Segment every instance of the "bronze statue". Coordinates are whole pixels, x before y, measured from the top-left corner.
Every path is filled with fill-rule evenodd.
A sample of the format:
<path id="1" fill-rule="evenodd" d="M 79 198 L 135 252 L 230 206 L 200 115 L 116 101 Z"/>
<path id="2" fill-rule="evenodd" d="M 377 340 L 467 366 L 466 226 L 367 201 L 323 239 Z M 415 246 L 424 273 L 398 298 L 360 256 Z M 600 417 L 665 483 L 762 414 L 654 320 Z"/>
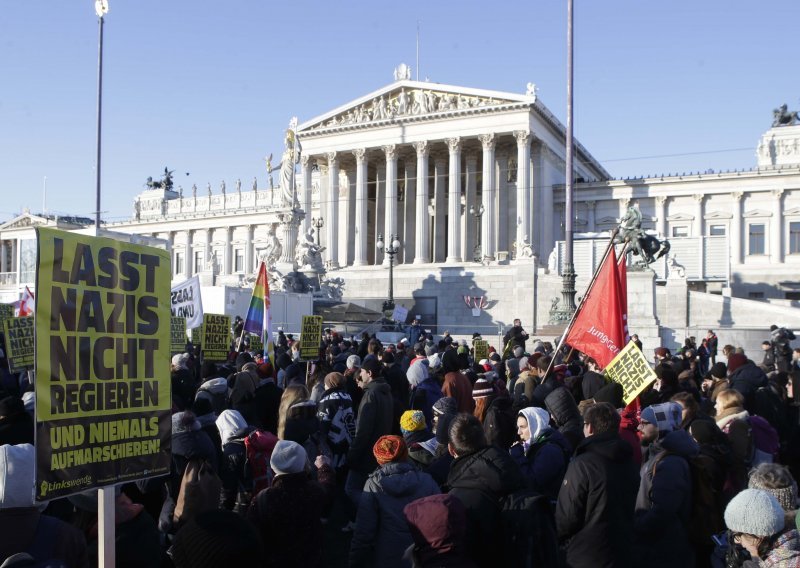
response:
<path id="1" fill-rule="evenodd" d="M 788 111 L 788 107 L 786 104 L 782 104 L 779 108 L 773 110 L 773 120 L 772 127 L 789 126 L 794 125 L 796 121 L 800 120 L 800 114 L 796 111 Z"/>
<path id="2" fill-rule="evenodd" d="M 662 241 L 652 235 L 647 234 L 641 227 L 642 219 L 641 212 L 635 207 L 628 207 L 626 214 L 621 218 L 619 230 L 614 239 L 615 244 L 627 243 L 628 247 L 626 251 L 641 257 L 638 265 L 645 266 L 651 264 L 669 252 L 671 244 L 666 239 Z"/>

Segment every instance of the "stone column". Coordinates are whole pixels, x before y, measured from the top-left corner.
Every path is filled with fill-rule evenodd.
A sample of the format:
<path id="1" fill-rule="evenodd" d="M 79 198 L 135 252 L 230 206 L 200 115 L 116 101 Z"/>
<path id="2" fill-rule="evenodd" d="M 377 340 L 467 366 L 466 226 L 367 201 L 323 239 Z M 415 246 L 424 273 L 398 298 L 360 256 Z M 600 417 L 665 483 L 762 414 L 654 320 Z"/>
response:
<path id="1" fill-rule="evenodd" d="M 479 136 L 483 148 L 482 161 L 482 200 L 484 208 L 481 231 L 481 256 L 490 260 L 494 260 L 496 251 L 495 247 L 496 219 L 494 186 L 495 144 L 495 135 L 492 133 Z"/>
<path id="2" fill-rule="evenodd" d="M 192 276 L 193 255 L 192 244 L 192 238 L 193 230 L 187 230 L 186 233 L 185 256 L 185 261 L 184 274 L 187 279 Z"/>
<path id="3" fill-rule="evenodd" d="M 449 152 L 449 170 L 448 179 L 449 183 L 448 194 L 448 242 L 446 263 L 452 263 L 461 262 L 462 258 L 460 253 L 461 243 L 460 225 L 461 221 L 461 141 L 459 137 L 446 139 Z"/>
<path id="4" fill-rule="evenodd" d="M 428 172 L 429 150 L 427 140 L 413 143 L 417 155 L 416 204 L 416 236 L 414 264 L 424 264 L 430 262 L 430 230 L 428 210 L 429 195 L 428 182 Z"/>
<path id="5" fill-rule="evenodd" d="M 772 264 L 781 264 L 784 262 L 783 251 L 783 222 L 782 199 L 784 191 L 782 188 L 771 192 L 772 202 L 772 220 L 770 224 L 770 241 L 769 250 Z"/>
<path id="6" fill-rule="evenodd" d="M 339 174 L 339 211 L 338 215 L 339 227 L 339 265 L 342 267 L 348 266 L 353 256 L 355 243 L 353 239 L 352 228 L 354 225 L 353 219 L 355 215 L 355 202 L 354 195 L 351 191 L 351 186 L 354 182 L 352 172 L 341 166 Z"/>
<path id="7" fill-rule="evenodd" d="M 327 244 L 327 260 L 330 268 L 339 268 L 338 241 L 339 236 L 338 217 L 339 177 L 339 164 L 336 152 L 331 152 L 327 154 L 328 164 L 328 193 L 325 199 L 327 206 L 327 213 L 325 221 Z"/>
<path id="8" fill-rule="evenodd" d="M 367 264 L 368 239 L 367 228 L 367 211 L 368 207 L 367 178 L 367 165 L 366 150 L 362 148 L 352 151 L 356 159 L 356 182 L 355 245 L 354 266 L 363 266 Z"/>
<path id="9" fill-rule="evenodd" d="M 516 240 L 517 246 L 516 254 L 519 258 L 525 245 L 532 245 L 530 227 L 531 196 L 532 192 L 530 171 L 531 149 L 531 134 L 527 131 L 515 131 L 514 135 L 517 141 L 517 180 L 516 203 L 517 214 L 516 223 Z"/>
<path id="10" fill-rule="evenodd" d="M 375 206 L 375 231 L 373 237 L 373 241 L 370 245 L 374 251 L 374 264 L 377 265 L 383 263 L 383 252 L 377 248 L 376 244 L 378 235 L 384 233 L 385 212 L 386 174 L 385 163 L 381 164 L 376 164 L 376 183 Z"/>
<path id="11" fill-rule="evenodd" d="M 494 250 L 498 252 L 502 251 L 509 252 L 510 246 L 509 214 L 512 208 L 516 204 L 510 199 L 509 192 L 508 176 L 509 168 L 509 154 L 506 149 L 496 151 L 495 169 L 494 198 L 496 202 L 495 207 L 496 217 L 495 221 L 496 233 L 494 239 Z"/>
<path id="12" fill-rule="evenodd" d="M 694 221 L 692 231 L 692 236 L 699 237 L 703 237 L 704 225 L 704 202 L 705 194 L 696 194 L 692 196 L 695 203 Z"/>
<path id="13" fill-rule="evenodd" d="M 469 152 L 465 156 L 466 183 L 465 192 L 465 215 L 464 234 L 462 252 L 462 256 L 465 261 L 470 261 L 473 259 L 477 236 L 476 231 L 476 221 L 474 216 L 470 212 L 470 207 L 480 208 L 476 200 L 477 189 L 476 185 L 477 177 L 477 154 L 473 152 Z"/>
<path id="14" fill-rule="evenodd" d="M 596 229 L 596 201 L 588 201 L 585 202 L 587 209 L 587 232 L 594 232 Z"/>
<path id="15" fill-rule="evenodd" d="M 416 249 L 417 228 L 416 219 L 416 188 L 417 172 L 416 161 L 409 159 L 405 159 L 405 182 L 404 205 L 404 212 L 402 224 L 403 246 L 400 251 L 399 258 L 402 258 L 402 262 L 407 264 L 413 262 Z"/>
<path id="16" fill-rule="evenodd" d="M 253 243 L 254 225 L 246 225 L 246 236 L 244 262 L 245 260 L 244 273 L 247 275 L 254 272 L 253 261 Z"/>
<path id="17" fill-rule="evenodd" d="M 228 275 L 232 274 L 232 258 L 233 254 L 232 245 L 232 227 L 226 227 L 225 230 L 225 237 L 224 260 L 224 274 Z"/>
<path id="18" fill-rule="evenodd" d="M 312 210 L 312 164 L 311 157 L 307 155 L 302 155 L 301 160 L 302 174 L 303 178 L 302 185 L 302 198 L 301 205 L 305 215 L 303 221 L 302 228 L 304 235 L 311 228 Z"/>
<path id="19" fill-rule="evenodd" d="M 4 273 L 8 272 L 7 257 L 8 252 L 7 251 L 7 244 L 5 240 L 0 241 L 0 272 Z"/>
<path id="20" fill-rule="evenodd" d="M 446 188 L 447 162 L 445 156 L 436 156 L 434 160 L 434 231 L 433 254 L 433 262 L 443 262 L 445 254 L 446 230 Z"/>
<path id="21" fill-rule="evenodd" d="M 731 264 L 742 264 L 742 250 L 743 228 L 741 213 L 741 203 L 743 196 L 743 192 L 732 192 L 731 196 L 733 203 L 732 220 L 729 238 L 731 254 Z"/>
<path id="22" fill-rule="evenodd" d="M 656 212 L 656 229 L 659 237 L 664 238 L 668 238 L 666 221 L 667 213 L 666 204 L 668 197 L 666 196 L 655 196 Z"/>
<path id="23" fill-rule="evenodd" d="M 397 150 L 396 145 L 387 145 L 383 147 L 386 158 L 386 184 L 385 209 L 384 242 L 390 243 L 392 236 L 397 236 L 397 172 Z M 389 262 L 389 255 L 384 255 L 383 264 L 388 266 Z"/>

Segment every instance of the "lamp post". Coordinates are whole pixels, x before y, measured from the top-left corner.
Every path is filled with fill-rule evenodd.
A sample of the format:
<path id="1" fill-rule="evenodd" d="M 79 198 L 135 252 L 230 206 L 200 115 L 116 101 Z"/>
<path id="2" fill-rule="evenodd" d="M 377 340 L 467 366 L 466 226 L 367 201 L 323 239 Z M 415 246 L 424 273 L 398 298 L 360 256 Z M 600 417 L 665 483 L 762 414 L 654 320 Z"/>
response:
<path id="1" fill-rule="evenodd" d="M 400 251 L 401 244 L 395 235 L 391 235 L 389 244 L 384 243 L 383 236 L 379 233 L 376 245 L 378 249 L 385 252 L 389 258 L 389 267 L 390 271 L 389 278 L 389 286 L 388 299 L 383 304 L 383 312 L 389 312 L 393 311 L 395 306 L 393 294 L 393 271 L 394 257 Z"/>
<path id="2" fill-rule="evenodd" d="M 314 227 L 315 231 L 316 243 L 318 247 L 320 244 L 320 231 L 324 224 L 324 221 L 322 217 L 318 217 L 316 218 L 312 218 L 311 223 L 312 227 Z"/>
<path id="3" fill-rule="evenodd" d="M 103 33 L 104 17 L 108 12 L 108 4 L 107 0 L 96 0 L 94 5 L 99 25 L 98 52 L 97 98 L 96 142 L 96 200 L 95 223 L 95 230 L 99 232 L 101 220 L 101 145 L 102 91 L 103 49 Z"/>
<path id="4" fill-rule="evenodd" d="M 477 209 L 473 204 L 470 208 L 469 213 L 476 219 L 476 244 L 473 251 L 473 260 L 476 262 L 482 262 L 481 245 L 482 247 L 481 239 L 480 220 L 485 210 L 484 206 L 481 203 Z"/>

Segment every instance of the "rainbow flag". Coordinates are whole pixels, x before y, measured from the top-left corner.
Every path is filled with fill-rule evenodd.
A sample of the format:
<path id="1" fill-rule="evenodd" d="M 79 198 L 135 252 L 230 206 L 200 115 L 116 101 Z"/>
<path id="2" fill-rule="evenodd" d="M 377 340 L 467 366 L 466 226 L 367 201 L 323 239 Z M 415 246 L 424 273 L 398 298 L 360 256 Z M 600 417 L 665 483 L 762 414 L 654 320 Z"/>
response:
<path id="1" fill-rule="evenodd" d="M 271 323 L 270 310 L 270 298 L 269 287 L 265 263 L 263 261 L 260 265 L 257 278 L 244 325 L 244 331 L 260 335 L 268 357 L 270 362 L 274 364 L 274 347 L 272 341 Z"/>

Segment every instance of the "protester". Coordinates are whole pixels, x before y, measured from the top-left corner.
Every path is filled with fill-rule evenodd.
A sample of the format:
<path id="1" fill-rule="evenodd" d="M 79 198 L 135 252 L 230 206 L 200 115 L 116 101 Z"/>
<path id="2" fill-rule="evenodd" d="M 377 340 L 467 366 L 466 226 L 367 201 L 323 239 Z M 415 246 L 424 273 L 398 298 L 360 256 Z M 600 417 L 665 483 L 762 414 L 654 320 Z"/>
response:
<path id="1" fill-rule="evenodd" d="M 449 494 L 438 494 L 416 500 L 404 507 L 403 512 L 414 542 L 403 557 L 411 560 L 412 566 L 424 568 L 450 567 L 455 568 L 475 568 L 476 564 L 470 558 L 467 553 L 467 523 L 466 510 L 459 499 Z"/>
<path id="2" fill-rule="evenodd" d="M 543 408 L 529 407 L 520 411 L 517 420 L 517 429 L 520 440 L 510 448 L 510 455 L 525 477 L 527 484 L 530 488 L 555 500 L 558 494 L 572 449 L 562 434 L 549 426 L 549 414 Z"/>

